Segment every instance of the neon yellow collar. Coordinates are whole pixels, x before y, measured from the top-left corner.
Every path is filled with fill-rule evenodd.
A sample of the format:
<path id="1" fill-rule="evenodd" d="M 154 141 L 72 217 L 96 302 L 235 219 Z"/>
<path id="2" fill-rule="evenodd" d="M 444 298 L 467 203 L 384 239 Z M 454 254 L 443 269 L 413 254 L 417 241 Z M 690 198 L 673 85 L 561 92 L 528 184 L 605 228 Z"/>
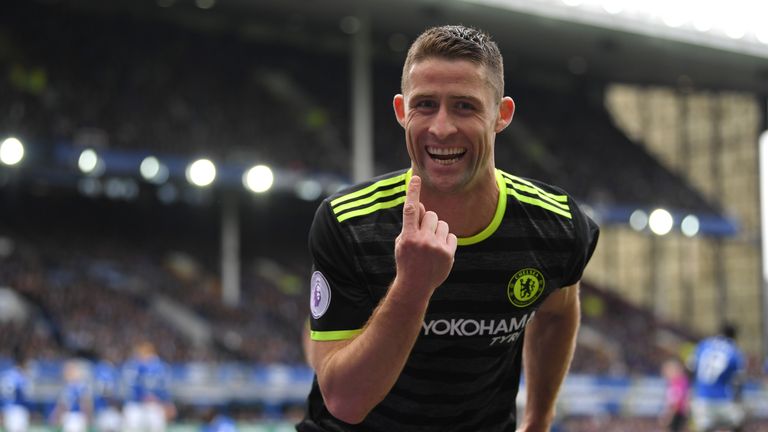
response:
<path id="1" fill-rule="evenodd" d="M 475 244 L 480 242 L 491 236 L 499 227 L 506 209 L 507 201 L 507 189 L 506 182 L 501 174 L 499 170 L 495 170 L 495 175 L 499 191 L 499 195 L 497 205 L 494 216 L 488 226 L 487 226 L 481 231 L 473 236 L 458 238 L 458 246 L 465 246 Z M 410 182 L 412 175 L 412 169 L 408 169 L 406 173 L 406 187 Z"/>

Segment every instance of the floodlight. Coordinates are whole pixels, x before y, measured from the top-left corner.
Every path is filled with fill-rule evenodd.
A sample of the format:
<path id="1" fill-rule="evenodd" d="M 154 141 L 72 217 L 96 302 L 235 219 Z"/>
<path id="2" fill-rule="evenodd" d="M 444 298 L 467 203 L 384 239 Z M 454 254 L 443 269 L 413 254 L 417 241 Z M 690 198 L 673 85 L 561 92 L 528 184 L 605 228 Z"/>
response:
<path id="1" fill-rule="evenodd" d="M 684 235 L 688 237 L 692 237 L 699 233 L 700 227 L 700 222 L 698 217 L 694 215 L 690 214 L 683 219 L 681 223 L 681 230 Z"/>
<path id="2" fill-rule="evenodd" d="M 243 176 L 243 183 L 250 191 L 257 193 L 264 193 L 272 187 L 274 180 L 274 176 L 272 171 L 267 165 L 257 165 L 246 171 Z"/>
<path id="3" fill-rule="evenodd" d="M 637 209 L 631 214 L 629 219 L 629 223 L 632 229 L 636 231 L 643 231 L 647 227 L 648 223 L 648 216 L 646 212 L 640 209 Z"/>
<path id="4" fill-rule="evenodd" d="M 213 183 L 216 177 L 216 167 L 209 159 L 199 159 L 187 166 L 186 173 L 186 179 L 192 184 L 199 187 L 206 187 Z"/>
<path id="5" fill-rule="evenodd" d="M 308 179 L 300 181 L 296 185 L 295 191 L 298 197 L 304 200 L 309 201 L 313 201 L 317 199 L 321 196 L 323 192 L 323 188 L 321 184 L 317 181 L 312 179 Z"/>
<path id="6" fill-rule="evenodd" d="M 21 141 L 14 137 L 8 137 L 0 145 L 0 162 L 6 165 L 12 166 L 18 164 L 24 158 L 24 146 Z"/>
<path id="7" fill-rule="evenodd" d="M 650 215 L 648 221 L 649 227 L 654 234 L 661 236 L 668 234 L 672 229 L 674 221 L 672 215 L 665 209 L 660 208 L 653 211 Z"/>
<path id="8" fill-rule="evenodd" d="M 142 160 L 139 170 L 141 175 L 146 181 L 158 184 L 162 184 L 168 179 L 169 175 L 168 168 L 159 159 L 154 156 L 148 156 Z"/>
<path id="9" fill-rule="evenodd" d="M 103 161 L 95 150 L 89 148 L 82 151 L 78 159 L 78 167 L 83 174 L 91 175 L 95 175 L 97 176 L 104 172 L 105 166 Z"/>

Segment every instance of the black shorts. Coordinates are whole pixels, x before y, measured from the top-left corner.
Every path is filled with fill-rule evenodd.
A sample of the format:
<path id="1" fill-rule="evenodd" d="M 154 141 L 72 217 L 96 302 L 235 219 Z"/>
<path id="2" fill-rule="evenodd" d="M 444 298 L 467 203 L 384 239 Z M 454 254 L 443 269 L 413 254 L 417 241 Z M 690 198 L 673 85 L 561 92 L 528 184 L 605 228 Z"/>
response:
<path id="1" fill-rule="evenodd" d="M 672 432 L 678 432 L 684 430 L 687 420 L 687 415 L 682 413 L 675 413 L 670 421 L 668 426 L 668 430 Z"/>

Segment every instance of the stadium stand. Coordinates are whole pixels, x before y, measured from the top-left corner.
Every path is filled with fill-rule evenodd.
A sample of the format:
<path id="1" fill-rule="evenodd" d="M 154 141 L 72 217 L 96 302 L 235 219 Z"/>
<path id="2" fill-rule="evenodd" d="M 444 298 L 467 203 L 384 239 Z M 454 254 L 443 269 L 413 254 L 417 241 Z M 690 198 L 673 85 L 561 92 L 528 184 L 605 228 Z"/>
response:
<path id="1" fill-rule="evenodd" d="M 308 274 L 308 268 L 290 270 L 295 263 L 282 264 L 263 257 L 256 257 L 246 271 L 243 301 L 235 308 L 222 305 L 216 275 L 185 252 L 170 251 L 164 256 L 156 256 L 128 246 L 114 248 L 111 243 L 96 239 L 75 246 L 60 237 L 34 241 L 14 239 L 16 252 L 2 262 L 8 266 L 6 283 L 34 310 L 28 325 L 6 324 L 8 341 L 0 350 L 8 357 L 14 344 L 37 326 L 46 325 L 47 344 L 33 344 L 27 348 L 34 357 L 57 357 L 44 354 L 49 350 L 60 355 L 84 355 L 96 358 L 127 358 L 134 343 L 149 334 L 164 358 L 175 362 L 239 360 L 261 363 L 301 364 L 300 334 L 306 315 L 305 294 L 300 287 Z M 600 332 L 597 341 L 587 340 L 581 346 L 573 367 L 575 371 L 602 374 L 654 374 L 664 359 L 676 353 L 667 346 L 679 346 L 694 340 L 693 336 L 660 324 L 648 313 L 608 293 L 586 284 L 584 288 L 584 336 Z M 213 333 L 213 339 L 195 345 L 195 338 L 169 322 L 164 310 L 155 304 L 158 295 L 163 295 L 179 307 L 199 318 Z M 662 332 L 675 336 L 675 343 L 663 345 L 644 335 Z M 630 350 L 622 350 L 619 358 L 611 354 L 611 348 L 629 340 L 636 341 Z"/>
<path id="2" fill-rule="evenodd" d="M 52 145 L 144 151 L 162 154 L 205 155 L 221 161 L 251 160 L 294 169 L 349 174 L 348 115 L 349 88 L 344 86 L 349 73 L 345 57 L 332 53 L 314 53 L 293 46 L 257 43 L 223 31 L 204 32 L 132 18 L 79 15 L 55 16 L 49 9 L 18 8 L 16 20 L 7 19 L 0 36 L 7 47 L 4 72 L 13 78 L 1 83 L 0 126 L 51 149 Z M 516 119 L 497 144 L 497 162 L 509 171 L 558 184 L 567 184 L 574 195 L 592 204 L 639 205 L 652 204 L 716 214 L 718 210 L 616 129 L 602 102 L 600 84 L 570 80 L 532 86 L 537 78 L 523 71 L 507 77 L 507 92 L 518 101 Z M 376 114 L 375 151 L 378 173 L 400 168 L 407 162 L 400 129 L 391 112 L 391 96 L 399 90 L 399 63 L 378 59 L 374 65 Z M 37 26 L 24 26 L 34 13 Z"/>

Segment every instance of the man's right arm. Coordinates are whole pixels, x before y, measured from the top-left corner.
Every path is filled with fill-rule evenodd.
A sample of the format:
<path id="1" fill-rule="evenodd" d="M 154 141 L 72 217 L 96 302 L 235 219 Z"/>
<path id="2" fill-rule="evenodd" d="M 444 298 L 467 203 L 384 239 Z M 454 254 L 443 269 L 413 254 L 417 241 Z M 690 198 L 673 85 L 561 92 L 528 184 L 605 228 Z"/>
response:
<path id="1" fill-rule="evenodd" d="M 419 333 L 427 304 L 419 305 L 414 303 L 398 302 L 388 295 L 381 301 L 361 333 L 353 339 L 338 341 L 313 341 L 309 343 L 310 354 L 323 398 L 328 409 L 334 416 L 348 423 L 360 423 L 367 415 L 389 392 L 394 385 L 402 370 Z M 390 289 L 394 291 L 397 287 L 394 283 Z"/>
<path id="2" fill-rule="evenodd" d="M 408 188 L 403 213 L 403 228 L 395 243 L 395 256 L 397 274 L 385 297 L 381 301 L 358 336 L 352 339 L 341 341 L 311 341 L 308 345 L 308 356 L 314 369 L 327 409 L 336 417 L 348 423 L 360 423 L 367 415 L 389 392 L 398 378 L 417 339 L 432 292 L 446 279 L 452 267 L 457 241 L 444 221 L 440 221 L 434 212 L 425 212 L 419 201 L 421 181 L 414 175 Z"/>

